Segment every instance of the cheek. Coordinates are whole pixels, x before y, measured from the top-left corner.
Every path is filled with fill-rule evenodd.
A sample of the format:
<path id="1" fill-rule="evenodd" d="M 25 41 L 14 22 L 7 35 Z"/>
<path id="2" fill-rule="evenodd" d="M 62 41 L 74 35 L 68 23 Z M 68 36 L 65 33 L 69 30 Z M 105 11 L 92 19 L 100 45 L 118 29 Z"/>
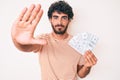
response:
<path id="1" fill-rule="evenodd" d="M 57 21 L 52 20 L 51 23 L 53 26 L 57 25 Z"/>
<path id="2" fill-rule="evenodd" d="M 69 24 L 69 22 L 64 23 L 65 26 L 68 26 Z"/>

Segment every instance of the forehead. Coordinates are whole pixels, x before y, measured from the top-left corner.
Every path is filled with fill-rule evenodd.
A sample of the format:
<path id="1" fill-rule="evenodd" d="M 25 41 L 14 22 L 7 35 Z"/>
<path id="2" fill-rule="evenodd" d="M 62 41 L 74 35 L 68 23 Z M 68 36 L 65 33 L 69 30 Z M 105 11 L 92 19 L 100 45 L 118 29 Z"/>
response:
<path id="1" fill-rule="evenodd" d="M 52 16 L 69 16 L 67 14 L 60 12 L 55 11 L 55 12 L 52 13 Z"/>

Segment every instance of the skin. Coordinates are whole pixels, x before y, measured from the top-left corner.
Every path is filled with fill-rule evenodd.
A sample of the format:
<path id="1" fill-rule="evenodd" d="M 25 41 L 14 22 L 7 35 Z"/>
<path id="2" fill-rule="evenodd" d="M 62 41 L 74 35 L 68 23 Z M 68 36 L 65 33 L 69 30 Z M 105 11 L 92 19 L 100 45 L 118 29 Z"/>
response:
<path id="1" fill-rule="evenodd" d="M 67 38 L 68 34 L 66 30 L 67 30 L 68 25 L 70 21 L 69 19 L 68 21 L 68 15 L 63 13 L 53 12 L 52 16 L 53 17 L 49 19 L 51 23 L 53 30 L 52 35 L 53 33 L 53 36 L 57 39 L 63 39 Z"/>
<path id="2" fill-rule="evenodd" d="M 43 12 L 42 8 L 41 10 L 41 6 L 40 4 L 34 5 L 36 4 L 32 4 L 29 8 L 25 7 L 21 12 L 17 19 L 14 21 L 11 32 L 11 35 L 14 43 L 17 48 L 22 51 L 29 52 L 33 51 L 32 49 L 38 46 L 39 45 L 47 45 L 47 41 L 44 39 L 35 39 L 33 35 L 37 25 L 39 22 L 42 16 Z M 68 34 L 66 30 L 65 32 L 65 28 L 67 30 L 68 25 L 70 22 L 69 18 L 68 20 L 68 15 L 63 13 L 53 12 L 52 16 L 53 17 L 49 19 L 53 29 L 52 36 L 53 34 L 53 37 L 59 40 L 60 40 L 64 39 L 68 37 Z M 97 59 L 94 54 L 90 51 L 89 50 L 83 55 L 85 59 L 85 61 L 84 65 L 78 65 L 78 73 L 79 77 L 83 78 L 84 77 L 90 72 L 91 67 L 95 65 L 97 63 Z M 63 32 L 65 33 L 60 33 Z"/>

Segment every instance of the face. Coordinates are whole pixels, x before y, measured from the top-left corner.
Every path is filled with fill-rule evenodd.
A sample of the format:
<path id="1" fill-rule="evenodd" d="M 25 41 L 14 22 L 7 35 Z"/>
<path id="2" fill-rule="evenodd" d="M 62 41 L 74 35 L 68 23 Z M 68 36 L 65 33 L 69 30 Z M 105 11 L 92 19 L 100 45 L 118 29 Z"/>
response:
<path id="1" fill-rule="evenodd" d="M 63 34 L 67 31 L 68 25 L 70 21 L 68 18 L 68 15 L 63 13 L 53 12 L 52 14 L 52 18 L 50 20 L 53 30 L 56 34 Z"/>

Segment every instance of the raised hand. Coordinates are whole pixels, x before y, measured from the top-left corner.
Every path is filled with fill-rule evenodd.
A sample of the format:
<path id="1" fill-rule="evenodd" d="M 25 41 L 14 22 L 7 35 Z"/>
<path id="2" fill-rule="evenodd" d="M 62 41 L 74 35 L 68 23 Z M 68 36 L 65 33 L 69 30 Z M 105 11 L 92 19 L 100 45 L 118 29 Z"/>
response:
<path id="1" fill-rule="evenodd" d="M 26 8 L 26 7 L 22 10 L 20 14 L 13 24 L 11 32 L 12 38 L 14 42 L 15 40 L 15 42 L 20 44 L 23 45 L 37 44 L 41 44 L 43 45 L 47 43 L 46 40 L 43 39 L 39 40 L 34 38 L 34 32 L 36 27 L 40 20 L 43 13 L 43 9 L 42 11 L 41 6 L 40 4 L 34 5 L 36 4 L 32 4 L 29 8 Z"/>

